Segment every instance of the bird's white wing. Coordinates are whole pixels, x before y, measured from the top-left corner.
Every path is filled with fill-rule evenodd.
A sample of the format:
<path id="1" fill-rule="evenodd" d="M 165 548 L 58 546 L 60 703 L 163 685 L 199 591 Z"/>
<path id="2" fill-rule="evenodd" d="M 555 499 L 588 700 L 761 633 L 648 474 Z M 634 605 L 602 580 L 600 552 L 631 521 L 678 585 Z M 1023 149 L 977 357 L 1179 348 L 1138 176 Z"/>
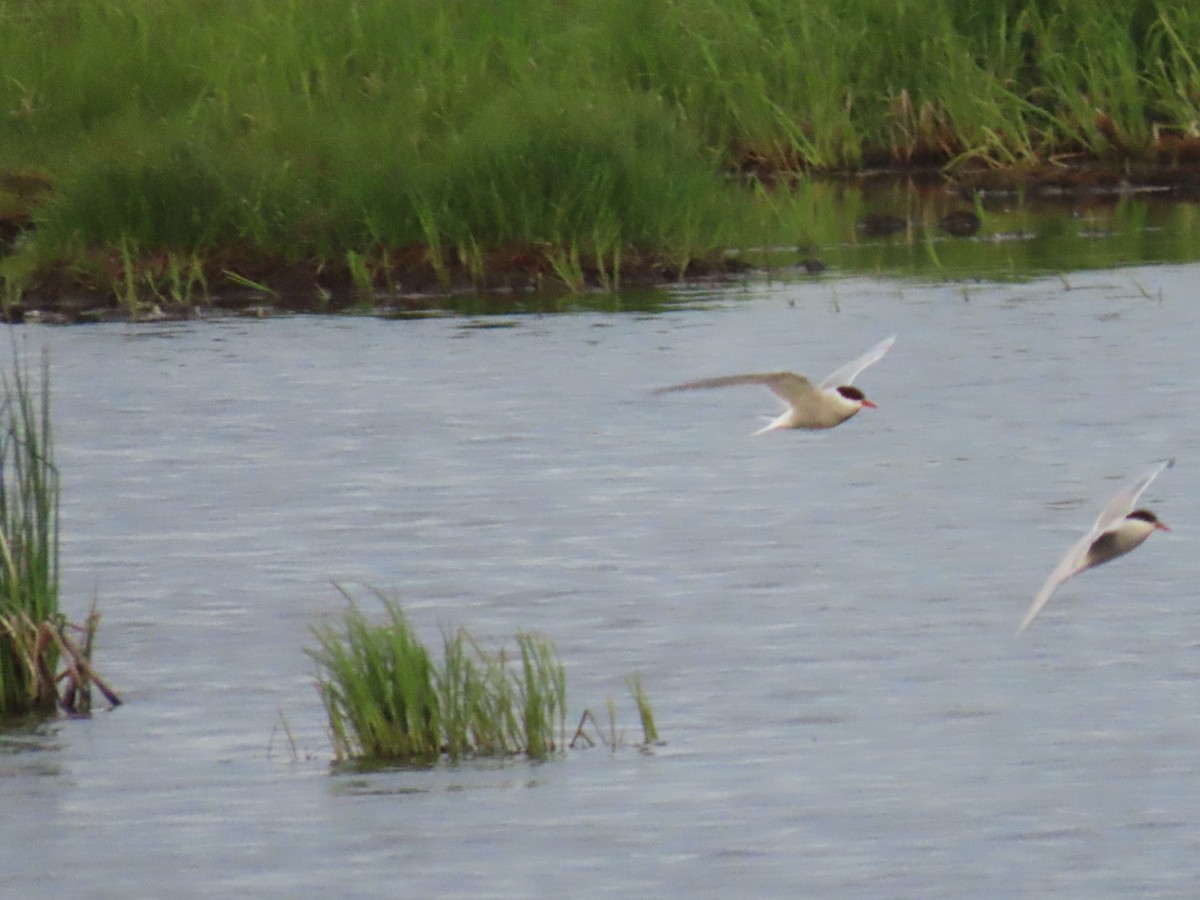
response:
<path id="1" fill-rule="evenodd" d="M 1098 535 L 1100 530 L 1094 528 L 1075 542 L 1048 577 L 1028 609 L 1019 626 L 1018 632 L 1024 631 L 1046 604 L 1058 587 L 1078 572 L 1081 564 L 1084 560 L 1092 543 Z"/>
<path id="2" fill-rule="evenodd" d="M 830 373 L 817 387 L 826 389 L 852 385 L 854 380 L 861 372 L 881 359 L 890 349 L 897 339 L 894 335 L 880 342 L 864 355 Z"/>
<path id="3" fill-rule="evenodd" d="M 805 404 L 812 402 L 819 396 L 816 392 L 811 383 L 805 376 L 789 372 L 777 372 L 766 376 L 762 382 L 775 394 L 786 403 L 795 408 L 799 408 Z"/>
<path id="4" fill-rule="evenodd" d="M 1122 487 L 1109 501 L 1097 519 L 1092 531 L 1097 534 L 1134 511 L 1141 495 L 1160 473 L 1174 464 L 1174 459 L 1165 459 Z"/>
<path id="5" fill-rule="evenodd" d="M 1164 470 L 1174 464 L 1173 458 L 1162 461 L 1121 488 L 1109 501 L 1089 532 L 1077 540 L 1048 577 L 1028 609 L 1018 629 L 1019 632 L 1025 630 L 1046 604 L 1059 586 L 1080 571 L 1091 545 L 1101 533 L 1133 511 L 1141 495 L 1155 478 Z"/>
<path id="6" fill-rule="evenodd" d="M 786 402 L 792 405 L 802 402 L 813 393 L 813 387 L 805 376 L 789 372 L 772 372 L 718 377 L 697 380 L 655 389 L 653 393 L 658 394 L 678 391 L 704 389 L 753 384 L 765 386 Z"/>

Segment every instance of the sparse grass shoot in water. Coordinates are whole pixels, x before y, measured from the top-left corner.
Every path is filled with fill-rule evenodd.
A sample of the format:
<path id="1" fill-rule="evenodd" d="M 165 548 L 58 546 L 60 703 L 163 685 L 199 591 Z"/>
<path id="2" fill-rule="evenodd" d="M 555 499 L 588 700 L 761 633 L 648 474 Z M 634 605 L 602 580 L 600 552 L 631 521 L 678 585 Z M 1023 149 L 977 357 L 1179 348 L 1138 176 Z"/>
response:
<path id="1" fill-rule="evenodd" d="M 650 745 L 659 742 L 659 736 L 654 722 L 653 713 L 647 696 L 644 689 L 640 673 L 636 672 L 626 680 L 637 707 L 642 727 L 644 745 Z"/>
<path id="2" fill-rule="evenodd" d="M 625 743 L 623 733 L 617 726 L 617 706 L 613 698 L 608 698 L 605 705 L 607 723 L 602 725 L 591 709 L 585 709 L 569 745 L 572 749 L 582 743 L 590 747 L 599 742 L 614 753 Z M 642 730 L 642 741 L 635 745 L 644 752 L 650 752 L 654 746 L 664 744 L 658 734 L 648 696 L 644 690 L 640 673 L 636 672 L 625 680 L 637 707 Z"/>

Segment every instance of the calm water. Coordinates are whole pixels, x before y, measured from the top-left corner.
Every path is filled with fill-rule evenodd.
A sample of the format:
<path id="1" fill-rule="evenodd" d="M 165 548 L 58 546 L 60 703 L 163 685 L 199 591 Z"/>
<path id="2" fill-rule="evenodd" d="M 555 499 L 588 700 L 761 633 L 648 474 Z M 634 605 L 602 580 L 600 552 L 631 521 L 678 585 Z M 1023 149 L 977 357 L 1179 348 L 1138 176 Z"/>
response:
<path id="1" fill-rule="evenodd" d="M 26 330 L 29 348 L 50 348 L 63 502 L 65 605 L 78 618 L 97 595 L 104 615 L 97 662 L 128 702 L 120 710 L 0 739 L 0 894 L 16 897 L 389 896 L 432 897 L 607 896 L 1068 897 L 1193 896 L 1200 873 L 1200 610 L 1195 601 L 1200 469 L 1198 266 L 1084 273 L 1025 284 L 940 285 L 850 278 L 692 293 L 670 312 L 394 321 L 322 318 Z M 458 623 L 498 642 L 525 628 L 552 635 L 567 668 L 572 716 L 614 697 L 629 734 L 638 730 L 623 678 L 640 669 L 666 745 L 653 753 L 576 751 L 560 762 L 334 775 L 309 659 L 310 625 L 344 610 L 333 581 L 396 589 L 427 640 Z M 786 366 L 820 377 L 892 332 L 900 335 L 893 352 L 858 382 L 880 406 L 830 433 L 748 436 L 776 404 L 755 388 L 654 397 L 647 388 L 695 377 Z M 1042 579 L 1122 478 L 1169 454 L 1180 458 L 1145 497 L 1174 530 L 1118 562 L 1069 582 L 1025 635 L 1014 629 Z M 282 710 L 303 754 L 294 760 L 276 726 Z"/>

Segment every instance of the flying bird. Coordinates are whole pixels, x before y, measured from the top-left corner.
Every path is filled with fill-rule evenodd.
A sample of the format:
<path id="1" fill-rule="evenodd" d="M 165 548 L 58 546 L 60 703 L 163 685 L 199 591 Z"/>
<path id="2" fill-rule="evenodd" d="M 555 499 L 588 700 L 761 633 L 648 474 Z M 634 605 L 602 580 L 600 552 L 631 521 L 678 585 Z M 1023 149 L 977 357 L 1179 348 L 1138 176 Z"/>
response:
<path id="1" fill-rule="evenodd" d="M 778 372 L 738 375 L 703 379 L 655 389 L 655 394 L 679 391 L 755 384 L 765 386 L 787 405 L 784 412 L 754 434 L 786 429 L 826 429 L 835 427 L 853 416 L 863 408 L 876 408 L 876 404 L 867 398 L 861 390 L 853 386 L 854 379 L 864 370 L 881 359 L 891 348 L 897 338 L 893 335 L 882 341 L 861 357 L 837 369 L 815 386 L 803 375 L 790 372 Z"/>
<path id="2" fill-rule="evenodd" d="M 1120 489 L 1109 501 L 1090 530 L 1075 543 L 1051 573 L 1031 604 L 1017 631 L 1024 631 L 1045 605 L 1059 586 L 1075 575 L 1132 551 L 1146 540 L 1156 530 L 1170 531 L 1152 511 L 1142 508 L 1136 508 L 1141 495 L 1160 473 L 1174 464 L 1173 458 L 1159 463 Z"/>

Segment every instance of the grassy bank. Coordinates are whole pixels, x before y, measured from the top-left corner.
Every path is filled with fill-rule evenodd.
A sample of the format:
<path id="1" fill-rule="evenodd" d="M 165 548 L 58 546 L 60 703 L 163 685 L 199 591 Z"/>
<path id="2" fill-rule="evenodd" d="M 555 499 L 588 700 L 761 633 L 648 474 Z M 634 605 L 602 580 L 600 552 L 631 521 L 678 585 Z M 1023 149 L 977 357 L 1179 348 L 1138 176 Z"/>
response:
<path id="1" fill-rule="evenodd" d="M 1200 12 L 1182 1 L 1044 0 L 995 4 L 986 10 L 948 0 L 687 0 L 658 3 L 606 0 L 446 3 L 439 0 L 350 0 L 338 4 L 275 0 L 111 0 L 97 3 L 0 1 L 0 241 L 14 251 L 1 264 L 8 306 L 29 290 L 51 293 L 82 287 L 126 301 L 186 304 L 231 284 L 416 288 L 460 283 L 524 287 L 552 280 L 572 287 L 720 267 L 720 250 L 790 240 L 806 225 L 804 205 L 763 189 L 776 173 L 853 170 L 886 164 L 1017 170 L 1084 158 L 1115 166 L 1170 166 L 1191 163 L 1200 115 Z"/>

